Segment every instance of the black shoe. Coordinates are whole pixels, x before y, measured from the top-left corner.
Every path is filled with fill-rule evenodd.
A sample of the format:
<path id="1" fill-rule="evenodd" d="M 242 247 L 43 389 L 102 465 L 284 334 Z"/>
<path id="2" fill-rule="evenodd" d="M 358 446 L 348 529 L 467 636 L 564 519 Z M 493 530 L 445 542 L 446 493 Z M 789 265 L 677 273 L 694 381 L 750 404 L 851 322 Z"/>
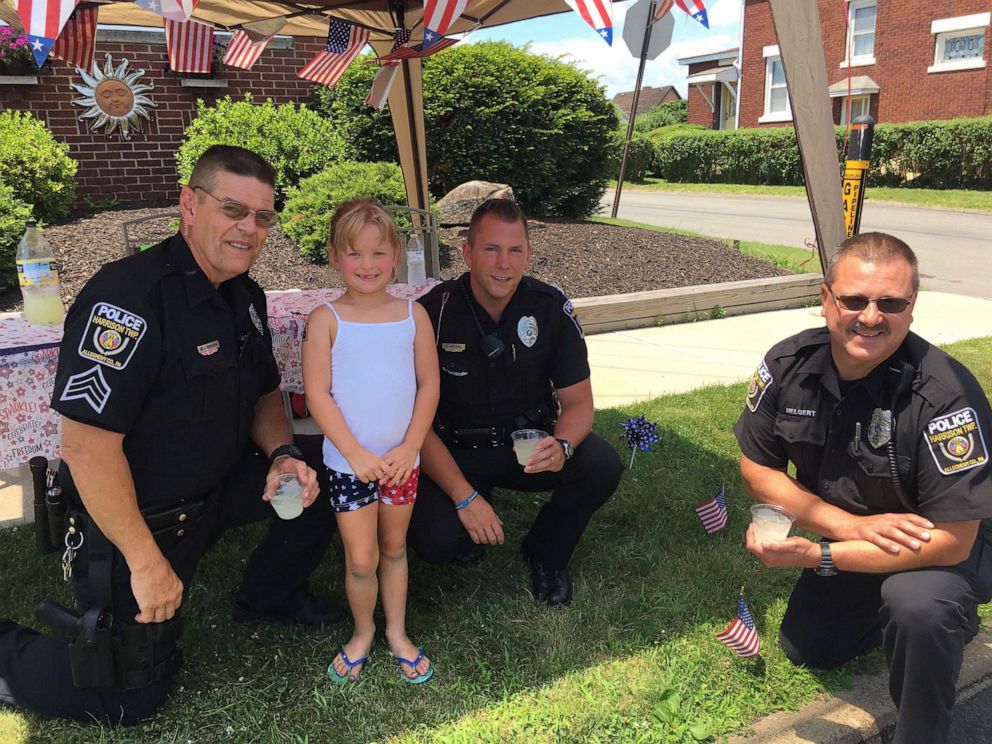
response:
<path id="1" fill-rule="evenodd" d="M 524 548 L 523 553 L 524 559 L 531 571 L 532 591 L 535 599 L 547 601 L 549 607 L 560 607 L 570 605 L 572 597 L 572 586 L 567 569 L 551 569 L 545 566 L 539 561 L 531 557 Z"/>
<path id="2" fill-rule="evenodd" d="M 471 544 L 462 549 L 451 558 L 451 563 L 464 566 L 474 564 L 481 560 L 485 553 L 485 546 L 471 542 Z"/>
<path id="3" fill-rule="evenodd" d="M 256 611 L 246 606 L 236 598 L 233 603 L 232 614 L 233 619 L 238 622 L 258 621 L 263 622 L 276 622 L 301 625 L 313 627 L 321 627 L 342 621 L 347 617 L 347 613 L 341 603 L 320 600 L 312 595 L 308 594 L 301 605 L 297 609 L 290 611 L 277 610 L 263 611 Z"/>

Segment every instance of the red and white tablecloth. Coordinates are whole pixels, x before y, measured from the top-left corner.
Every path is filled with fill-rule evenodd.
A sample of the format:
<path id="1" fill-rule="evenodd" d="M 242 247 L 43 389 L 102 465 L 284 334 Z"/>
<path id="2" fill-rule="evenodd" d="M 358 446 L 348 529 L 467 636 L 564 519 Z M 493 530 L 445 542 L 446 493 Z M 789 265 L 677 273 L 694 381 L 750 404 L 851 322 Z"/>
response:
<path id="1" fill-rule="evenodd" d="M 58 348 L 62 335 L 62 325 L 40 326 L 29 325 L 19 314 L 0 318 L 0 471 L 26 464 L 30 457 L 40 454 L 52 459 L 58 455 L 60 421 L 58 414 L 49 408 L 58 360 Z M 282 389 L 292 392 L 302 392 L 302 379 L 299 356 L 301 339 L 307 316 L 316 306 L 341 296 L 343 288 L 318 290 L 296 290 L 267 293 L 269 325 L 273 340 L 273 349 L 282 377 Z M 428 284 L 412 286 L 401 284 L 390 285 L 389 292 L 398 298 L 416 298 L 427 292 L 437 281 L 430 279 Z"/>

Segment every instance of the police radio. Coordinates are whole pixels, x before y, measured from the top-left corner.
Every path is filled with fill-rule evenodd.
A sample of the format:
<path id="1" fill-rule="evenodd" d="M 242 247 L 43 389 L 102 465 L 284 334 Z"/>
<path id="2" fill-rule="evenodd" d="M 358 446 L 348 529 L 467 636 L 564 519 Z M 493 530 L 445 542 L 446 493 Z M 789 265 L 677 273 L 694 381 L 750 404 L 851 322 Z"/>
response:
<path id="1" fill-rule="evenodd" d="M 484 356 L 490 361 L 494 361 L 504 353 L 506 348 L 505 344 L 496 333 L 489 334 L 485 334 L 478 317 L 464 282 L 459 282 L 460 289 L 480 334 L 479 346 Z"/>
<path id="2" fill-rule="evenodd" d="M 895 381 L 891 387 L 892 393 L 889 404 L 892 414 L 891 433 L 886 446 L 890 477 L 897 497 L 901 503 L 911 511 L 916 507 L 910 503 L 904 488 L 899 474 L 895 440 L 897 430 L 895 414 L 896 404 L 899 398 L 910 391 L 915 374 L 915 368 L 910 362 L 903 360 L 897 365 L 888 369 L 890 379 Z"/>

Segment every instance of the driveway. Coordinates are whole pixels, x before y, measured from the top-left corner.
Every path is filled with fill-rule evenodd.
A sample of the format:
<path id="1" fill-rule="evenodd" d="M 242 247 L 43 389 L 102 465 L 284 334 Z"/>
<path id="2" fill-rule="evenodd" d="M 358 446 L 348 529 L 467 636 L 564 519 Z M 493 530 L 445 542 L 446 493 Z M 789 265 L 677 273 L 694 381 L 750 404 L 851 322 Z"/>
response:
<path id="1" fill-rule="evenodd" d="M 922 284 L 928 289 L 992 299 L 992 214 L 914 207 L 873 201 L 869 198 L 864 207 L 861 231 L 884 231 L 905 240 L 914 250 L 919 258 Z M 799 197 L 770 197 L 702 194 L 683 192 L 645 191 L 624 187 L 618 217 L 650 224 L 692 231 L 709 236 L 802 247 L 815 237 L 807 201 Z M 605 196 L 600 214 L 610 215 L 614 191 Z"/>

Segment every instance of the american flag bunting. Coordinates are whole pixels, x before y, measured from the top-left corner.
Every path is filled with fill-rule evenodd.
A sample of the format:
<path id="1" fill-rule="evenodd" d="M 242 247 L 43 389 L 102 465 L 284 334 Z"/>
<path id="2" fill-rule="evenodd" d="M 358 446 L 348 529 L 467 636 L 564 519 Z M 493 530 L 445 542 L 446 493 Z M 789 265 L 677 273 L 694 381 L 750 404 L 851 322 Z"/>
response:
<path id="1" fill-rule="evenodd" d="M 274 37 L 270 36 L 258 42 L 254 42 L 245 31 L 239 29 L 232 38 L 227 48 L 223 62 L 227 66 L 241 69 L 250 70 Z"/>
<path id="2" fill-rule="evenodd" d="M 41 67 L 50 53 L 51 49 L 79 0 L 19 0 L 18 13 L 21 21 L 37 66 Z"/>
<path id="3" fill-rule="evenodd" d="M 583 18 L 589 26 L 595 30 L 608 45 L 612 45 L 612 0 L 564 0 L 567 4 Z"/>
<path id="4" fill-rule="evenodd" d="M 379 62 L 383 64 L 397 63 L 404 59 L 423 58 L 444 50 L 458 43 L 462 38 L 446 37 L 433 45 L 429 48 L 425 48 L 422 44 L 409 47 L 402 47 L 389 54 L 379 58 Z"/>
<path id="5" fill-rule="evenodd" d="M 661 20 L 673 7 L 674 0 L 659 0 L 651 23 Z"/>
<path id="6" fill-rule="evenodd" d="M 675 4 L 690 16 L 702 24 L 705 28 L 709 29 L 708 15 L 703 0 L 674 0 Z"/>
<path id="7" fill-rule="evenodd" d="M 344 72 L 366 44 L 370 34 L 368 30 L 340 20 L 332 19 L 329 24 L 328 38 L 323 51 L 319 52 L 302 68 L 297 73 L 298 77 L 333 87 L 340 79 Z"/>
<path id="8" fill-rule="evenodd" d="M 399 70 L 399 62 L 389 62 L 380 67 L 376 74 L 369 92 L 364 100 L 365 105 L 380 110 L 384 107 L 394 80 Z"/>
<path id="9" fill-rule="evenodd" d="M 461 16 L 467 6 L 471 4 L 471 0 L 425 0 L 425 6 L 423 19 L 424 25 L 423 46 L 425 50 L 440 42 L 440 40 L 457 19 Z"/>
<path id="10" fill-rule="evenodd" d="M 694 508 L 707 534 L 713 534 L 721 531 L 727 526 L 728 518 L 726 503 L 725 487 L 721 485 L 714 495 L 704 501 L 697 504 Z"/>
<path id="11" fill-rule="evenodd" d="M 721 633 L 716 634 L 716 638 L 728 646 L 744 658 L 754 657 L 760 653 L 761 644 L 753 618 L 742 596 L 739 596 L 737 615 L 727 628 Z"/>
<path id="12" fill-rule="evenodd" d="M 213 45 L 213 29 L 210 25 L 196 21 L 180 22 L 164 18 L 163 22 L 170 68 L 175 72 L 186 73 L 209 73 L 211 68 Z"/>
<path id="13" fill-rule="evenodd" d="M 74 67 L 82 69 L 88 72 L 92 72 L 95 54 L 95 40 L 97 21 L 98 6 L 91 5 L 78 7 L 70 17 L 51 50 L 51 56 L 62 59 Z"/>
<path id="14" fill-rule="evenodd" d="M 168 20 L 177 21 L 188 21 L 198 4 L 200 0 L 133 0 L 137 5 Z"/>

